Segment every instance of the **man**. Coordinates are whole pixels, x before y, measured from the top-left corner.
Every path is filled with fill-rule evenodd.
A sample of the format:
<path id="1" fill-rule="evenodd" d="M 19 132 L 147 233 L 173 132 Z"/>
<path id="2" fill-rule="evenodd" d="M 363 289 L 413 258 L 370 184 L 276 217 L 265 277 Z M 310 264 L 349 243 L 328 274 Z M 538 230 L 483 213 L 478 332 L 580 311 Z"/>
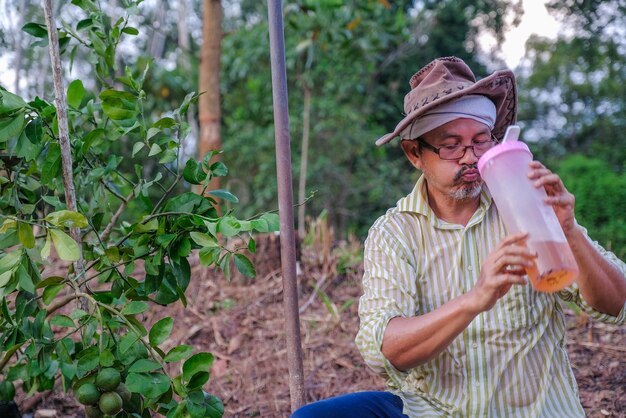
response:
<path id="1" fill-rule="evenodd" d="M 553 207 L 581 271 L 576 284 L 558 293 L 539 293 L 527 284 L 526 270 L 536 256 L 525 246 L 527 234 L 509 235 L 476 168 L 478 158 L 501 139 L 506 127 L 515 121 L 517 106 L 515 80 L 511 71 L 499 71 L 479 81 L 461 59 L 450 57 L 433 61 L 414 75 L 404 102 L 405 116 L 393 132 L 376 141 L 379 146 L 400 135 L 402 148 L 410 163 L 422 173 L 413 191 L 373 224 L 365 244 L 365 272 L 359 310 L 361 323 L 356 342 L 368 366 L 387 378 L 388 391 L 347 394 L 308 405 L 295 412 L 293 417 L 584 417 L 565 345 L 565 320 L 559 299 L 574 302 L 591 316 L 606 323 L 626 323 L 626 264 L 588 238 L 584 229 L 575 222 L 574 199 L 557 176 L 536 160 L 529 166 L 529 177 L 537 187 L 544 187 L 548 195 L 545 202 Z"/>

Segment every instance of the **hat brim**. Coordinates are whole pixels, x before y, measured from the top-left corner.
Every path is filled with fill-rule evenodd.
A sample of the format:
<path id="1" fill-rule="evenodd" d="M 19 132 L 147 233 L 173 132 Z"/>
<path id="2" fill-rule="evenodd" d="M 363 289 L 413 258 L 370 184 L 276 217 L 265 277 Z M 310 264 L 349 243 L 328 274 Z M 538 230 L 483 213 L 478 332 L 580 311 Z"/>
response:
<path id="1" fill-rule="evenodd" d="M 495 72 L 489 76 L 480 80 L 468 87 L 461 88 L 454 90 L 439 92 L 438 98 L 406 115 L 395 127 L 394 131 L 383 136 L 376 141 L 376 145 L 380 146 L 389 142 L 399 135 L 418 117 L 428 112 L 432 109 L 440 105 L 460 97 L 471 94 L 478 95 L 483 95 L 491 99 L 494 103 L 496 107 L 496 120 L 494 128 L 492 131 L 494 136 L 499 140 L 501 140 L 507 127 L 516 122 L 517 106 L 517 95 L 514 73 L 508 69 Z"/>

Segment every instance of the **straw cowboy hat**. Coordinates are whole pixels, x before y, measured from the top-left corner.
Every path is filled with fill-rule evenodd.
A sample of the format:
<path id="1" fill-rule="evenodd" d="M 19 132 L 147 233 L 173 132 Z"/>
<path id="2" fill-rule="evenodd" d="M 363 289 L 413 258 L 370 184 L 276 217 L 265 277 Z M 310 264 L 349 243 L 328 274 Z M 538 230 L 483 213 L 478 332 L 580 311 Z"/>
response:
<path id="1" fill-rule="evenodd" d="M 402 136 L 413 121 L 427 113 L 438 106 L 466 95 L 482 95 L 488 97 L 496 105 L 496 121 L 492 132 L 497 139 L 501 140 L 507 126 L 515 122 L 517 110 L 517 98 L 514 74 L 509 70 L 496 71 L 489 76 L 477 81 L 472 71 L 461 59 L 454 57 L 446 57 L 436 59 L 414 74 L 410 81 L 411 91 L 404 97 L 404 112 L 405 116 L 397 125 L 393 131 L 378 139 L 375 144 L 379 146 L 389 142 L 397 136 Z"/>

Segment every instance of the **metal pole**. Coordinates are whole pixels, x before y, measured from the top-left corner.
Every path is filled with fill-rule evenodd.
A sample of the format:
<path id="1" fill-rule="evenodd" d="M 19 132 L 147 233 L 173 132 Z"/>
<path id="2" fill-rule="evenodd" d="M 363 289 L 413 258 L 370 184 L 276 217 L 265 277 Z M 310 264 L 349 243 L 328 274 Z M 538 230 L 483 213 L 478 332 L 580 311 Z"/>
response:
<path id="1" fill-rule="evenodd" d="M 303 373 L 297 288 L 295 245 L 295 237 L 291 167 L 291 160 L 286 73 L 283 20 L 282 13 L 282 0 L 268 0 L 268 10 L 273 97 L 278 193 L 280 224 L 281 261 L 283 280 L 283 288 L 286 336 L 289 372 L 289 381 L 292 411 L 303 405 Z"/>

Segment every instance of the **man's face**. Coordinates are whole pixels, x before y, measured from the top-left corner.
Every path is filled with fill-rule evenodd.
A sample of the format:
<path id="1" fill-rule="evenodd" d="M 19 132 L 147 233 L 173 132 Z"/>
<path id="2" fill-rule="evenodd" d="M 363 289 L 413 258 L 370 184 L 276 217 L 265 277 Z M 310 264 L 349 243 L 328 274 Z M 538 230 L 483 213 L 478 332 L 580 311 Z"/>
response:
<path id="1" fill-rule="evenodd" d="M 491 140 L 491 133 L 489 127 L 472 119 L 456 119 L 422 135 L 422 139 L 427 145 L 421 145 L 416 141 L 403 141 L 402 146 L 405 153 L 413 165 L 422 171 L 427 181 L 427 187 L 430 197 L 444 196 L 456 200 L 463 200 L 476 198 L 480 193 L 483 182 L 476 167 L 478 159 L 471 148 L 466 148 L 463 156 L 456 160 L 444 160 L 432 149 L 428 145 L 437 148 L 462 145 L 467 146 L 477 143 Z"/>

